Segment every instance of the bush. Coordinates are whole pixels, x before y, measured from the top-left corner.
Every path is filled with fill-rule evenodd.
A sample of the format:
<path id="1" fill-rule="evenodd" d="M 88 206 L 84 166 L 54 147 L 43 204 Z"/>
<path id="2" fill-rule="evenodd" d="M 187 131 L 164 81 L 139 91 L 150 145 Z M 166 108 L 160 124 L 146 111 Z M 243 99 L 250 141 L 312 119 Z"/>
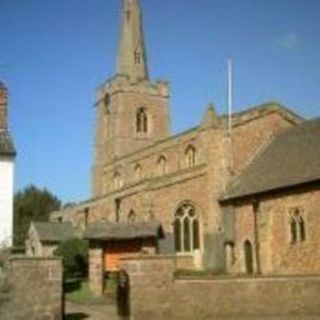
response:
<path id="1" fill-rule="evenodd" d="M 77 238 L 73 238 L 75 239 L 70 239 L 60 243 L 58 247 L 54 253 L 57 256 L 61 256 L 63 260 L 64 274 L 65 279 L 78 278 L 87 278 L 88 274 L 88 242 Z"/>

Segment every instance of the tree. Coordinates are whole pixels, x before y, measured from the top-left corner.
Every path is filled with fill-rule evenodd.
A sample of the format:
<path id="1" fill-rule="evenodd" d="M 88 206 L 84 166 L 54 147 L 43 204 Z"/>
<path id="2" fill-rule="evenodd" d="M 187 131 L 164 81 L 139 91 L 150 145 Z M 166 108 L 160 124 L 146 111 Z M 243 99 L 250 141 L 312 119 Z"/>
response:
<path id="1" fill-rule="evenodd" d="M 88 269 L 88 242 L 84 240 L 76 238 L 72 238 L 74 239 L 69 239 L 60 243 L 58 247 L 54 253 L 57 256 L 61 256 L 63 260 L 64 272 L 65 278 L 76 278 L 80 277 L 83 278 L 87 277 Z"/>
<path id="2" fill-rule="evenodd" d="M 14 225 L 13 229 L 14 237 L 13 241 L 15 246 L 24 246 L 24 241 L 25 241 L 27 232 L 31 221 L 48 221 L 50 212 L 61 209 L 61 201 L 49 191 L 46 189 L 40 189 L 33 185 L 30 185 L 21 191 L 17 192 L 14 197 Z"/>

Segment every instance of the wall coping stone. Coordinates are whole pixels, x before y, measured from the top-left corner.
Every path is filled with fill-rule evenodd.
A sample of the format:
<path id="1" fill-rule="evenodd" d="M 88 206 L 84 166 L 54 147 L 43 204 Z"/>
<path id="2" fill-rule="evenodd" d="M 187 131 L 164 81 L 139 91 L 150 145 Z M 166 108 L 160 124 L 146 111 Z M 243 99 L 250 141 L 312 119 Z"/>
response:
<path id="1" fill-rule="evenodd" d="M 60 257 L 33 257 L 21 255 L 17 255 L 9 258 L 9 261 L 20 261 L 18 260 L 29 261 L 62 261 L 62 258 Z"/>
<path id="2" fill-rule="evenodd" d="M 176 278 L 175 279 L 176 282 L 186 282 L 193 283 L 197 282 L 201 283 L 206 282 L 243 282 L 272 282 L 276 281 L 281 282 L 290 281 L 293 279 L 297 281 L 312 280 L 320 281 L 320 275 L 285 275 L 273 276 L 269 276 L 249 277 L 244 277 L 240 276 L 236 277 L 225 277 L 221 276 L 198 278 L 196 276 L 188 277 L 188 276 Z"/>
<path id="3" fill-rule="evenodd" d="M 180 258 L 174 255 L 144 255 L 146 256 L 140 255 L 142 256 L 132 257 L 124 257 L 119 260 L 124 261 L 136 261 L 153 260 L 173 260 L 178 259 Z"/>

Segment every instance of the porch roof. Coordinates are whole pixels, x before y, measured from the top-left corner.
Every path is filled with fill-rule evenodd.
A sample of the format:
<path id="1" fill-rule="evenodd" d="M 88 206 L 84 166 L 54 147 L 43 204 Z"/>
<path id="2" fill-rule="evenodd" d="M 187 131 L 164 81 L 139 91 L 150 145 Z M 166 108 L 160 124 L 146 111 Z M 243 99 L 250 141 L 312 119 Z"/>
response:
<path id="1" fill-rule="evenodd" d="M 89 225 L 84 233 L 84 238 L 91 240 L 100 240 L 104 241 L 141 239 L 148 238 L 163 238 L 163 233 L 162 228 L 160 223 L 156 221 L 127 223 L 125 222 L 114 223 L 108 222 L 103 222 L 99 221 Z"/>

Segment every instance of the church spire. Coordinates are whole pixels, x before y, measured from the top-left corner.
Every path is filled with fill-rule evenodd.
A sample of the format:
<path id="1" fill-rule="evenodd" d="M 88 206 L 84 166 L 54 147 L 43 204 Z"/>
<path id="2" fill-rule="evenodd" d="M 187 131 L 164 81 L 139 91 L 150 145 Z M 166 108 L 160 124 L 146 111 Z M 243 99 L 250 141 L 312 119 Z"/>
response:
<path id="1" fill-rule="evenodd" d="M 147 61 L 145 48 L 142 24 L 142 17 L 139 2 L 139 0 L 123 0 L 122 25 L 120 44 L 119 48 L 117 66 L 117 73 L 120 75 L 125 75 L 129 77 L 133 80 L 139 80 L 148 79 Z"/>

